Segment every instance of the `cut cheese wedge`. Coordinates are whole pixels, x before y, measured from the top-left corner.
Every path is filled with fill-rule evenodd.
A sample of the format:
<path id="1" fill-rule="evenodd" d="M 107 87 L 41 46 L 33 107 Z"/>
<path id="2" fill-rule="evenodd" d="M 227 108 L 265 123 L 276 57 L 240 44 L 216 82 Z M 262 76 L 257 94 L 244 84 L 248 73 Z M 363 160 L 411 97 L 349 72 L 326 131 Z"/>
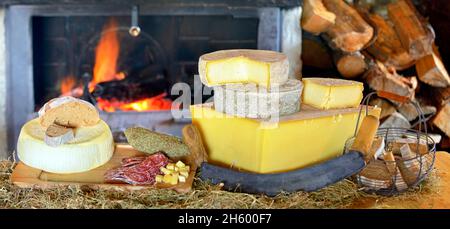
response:
<path id="1" fill-rule="evenodd" d="M 280 117 L 277 127 L 266 125 L 266 120 L 242 118 L 225 114 L 215 111 L 210 103 L 190 106 L 192 114 L 192 122 L 199 130 L 208 153 L 208 162 L 247 171 L 259 173 L 267 173 L 284 172 L 309 166 L 333 158 L 342 154 L 346 141 L 354 135 L 355 131 L 359 108 L 336 109 L 325 111 L 302 105 L 300 112 Z M 380 112 L 379 108 L 370 108 L 369 113 L 378 117 Z"/>
<path id="2" fill-rule="evenodd" d="M 36 168 L 49 172 L 56 173 L 73 173 L 84 172 L 93 169 L 102 165 L 109 161 L 113 154 L 114 146 L 112 134 L 107 124 L 103 120 L 94 126 L 86 127 L 80 127 L 76 129 L 75 136 L 70 142 L 58 147 L 53 147 L 49 146 L 44 142 L 45 132 L 41 127 L 38 119 L 34 119 L 26 123 L 22 128 L 17 145 L 18 156 L 21 161 L 27 165 Z"/>
<path id="3" fill-rule="evenodd" d="M 226 50 L 218 51 L 202 55 L 199 59 L 199 73 L 202 83 L 208 86 L 215 86 L 233 83 L 253 83 L 265 87 L 269 87 L 272 85 L 279 85 L 284 83 L 288 80 L 289 64 L 287 56 L 278 52 L 263 50 L 253 50 L 239 49 L 237 50 Z"/>
<path id="4" fill-rule="evenodd" d="M 302 97 L 302 102 L 305 104 L 310 105 L 316 108 L 323 109 L 348 108 L 353 108 L 358 107 L 363 97 L 363 93 L 364 87 L 362 83 L 355 81 L 327 78 L 304 78 L 302 79 L 304 86 Z"/>
<path id="5" fill-rule="evenodd" d="M 290 79 L 285 83 L 278 87 L 273 87 L 269 90 L 265 88 L 258 87 L 254 84 L 233 84 L 222 86 L 214 87 L 214 101 L 215 109 L 220 112 L 241 117 L 258 118 L 266 118 L 291 114 L 300 110 L 300 100 L 302 88 L 302 84 L 300 80 Z"/>

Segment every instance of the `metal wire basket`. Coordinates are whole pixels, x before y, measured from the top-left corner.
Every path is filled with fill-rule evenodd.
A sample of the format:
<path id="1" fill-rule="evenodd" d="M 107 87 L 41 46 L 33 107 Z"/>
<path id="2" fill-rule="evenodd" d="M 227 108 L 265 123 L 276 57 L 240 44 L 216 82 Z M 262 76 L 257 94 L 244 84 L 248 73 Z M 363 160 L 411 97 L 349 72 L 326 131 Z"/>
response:
<path id="1" fill-rule="evenodd" d="M 363 99 L 362 104 L 366 104 L 366 116 L 368 113 L 368 107 L 371 97 L 376 94 L 381 97 L 397 100 L 399 102 L 409 102 L 413 104 L 419 115 L 418 130 L 402 128 L 379 128 L 375 139 L 379 142 L 378 146 L 382 153 L 380 156 L 369 161 L 364 169 L 358 174 L 354 176 L 359 186 L 366 192 L 389 196 L 398 194 L 414 187 L 421 183 L 427 176 L 433 167 L 435 159 L 436 148 L 434 140 L 428 134 L 426 120 L 419 104 L 413 101 L 384 96 L 386 94 L 373 92 L 369 94 Z M 361 106 L 356 126 L 354 137 L 347 140 L 344 151 L 347 152 L 353 143 L 357 132 L 362 112 L 363 106 Z"/>

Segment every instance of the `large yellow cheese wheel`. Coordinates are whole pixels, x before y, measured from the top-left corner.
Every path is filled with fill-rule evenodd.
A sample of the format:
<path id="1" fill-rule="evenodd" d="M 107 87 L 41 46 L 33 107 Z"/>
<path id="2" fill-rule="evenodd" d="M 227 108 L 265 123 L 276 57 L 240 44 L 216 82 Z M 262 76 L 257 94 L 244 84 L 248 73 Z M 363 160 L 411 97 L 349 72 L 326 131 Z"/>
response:
<path id="1" fill-rule="evenodd" d="M 22 128 L 17 145 L 18 156 L 21 161 L 27 165 L 36 168 L 49 172 L 58 173 L 73 173 L 84 172 L 93 169 L 102 165 L 109 161 L 113 154 L 114 148 L 113 137 L 108 125 L 103 120 L 93 126 L 77 128 L 75 132 L 75 139 L 66 144 L 55 147 L 48 146 L 44 141 L 45 132 L 42 128 L 38 119 L 33 119 L 25 124 Z"/>

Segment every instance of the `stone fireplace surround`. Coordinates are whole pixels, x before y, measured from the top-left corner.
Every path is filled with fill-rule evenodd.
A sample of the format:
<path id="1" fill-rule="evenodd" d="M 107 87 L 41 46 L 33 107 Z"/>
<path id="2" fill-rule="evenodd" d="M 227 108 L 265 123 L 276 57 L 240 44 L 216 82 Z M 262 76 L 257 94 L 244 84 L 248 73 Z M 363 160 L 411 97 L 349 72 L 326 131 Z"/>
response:
<path id="1" fill-rule="evenodd" d="M 32 5 L 45 6 L 51 4 L 59 9 L 69 6 L 70 7 L 77 6 L 81 4 L 87 6 L 99 6 L 99 4 L 111 5 L 114 4 L 124 4 L 127 6 L 134 4 L 147 4 L 147 8 L 152 8 L 152 4 L 159 6 L 163 5 L 168 8 L 177 8 L 189 6 L 198 7 L 202 8 L 206 6 L 221 7 L 228 9 L 233 9 L 238 5 L 243 8 L 266 7 L 268 8 L 279 7 L 281 16 L 275 17 L 280 23 L 284 23 L 288 19 L 292 25 L 297 20 L 298 20 L 301 14 L 301 0 L 292 0 L 270 1 L 265 0 L 245 1 L 218 1 L 214 0 L 208 1 L 188 1 L 176 0 L 156 1 L 134 0 L 130 1 L 118 0 L 107 1 L 103 0 L 58 0 L 54 1 L 46 0 L 0 0 L 0 101 L 0 159 L 8 158 L 12 155 L 14 148 L 14 142 L 18 133 L 10 134 L 7 130 L 13 128 L 17 128 L 18 122 L 11 120 L 11 114 L 19 111 L 11 109 L 11 102 L 16 103 L 26 103 L 27 97 L 32 97 L 32 89 L 21 88 L 17 89 L 12 86 L 12 80 L 8 78 L 11 73 L 11 69 L 9 65 L 12 50 L 7 49 L 8 41 L 7 37 L 10 31 L 5 31 L 6 26 L 10 17 L 8 10 L 11 6 L 22 5 Z M 300 61 L 299 55 L 301 51 L 301 34 L 297 37 L 290 35 L 285 40 L 284 36 L 277 47 L 264 47 L 264 44 L 258 45 L 258 48 L 278 50 L 282 51 L 289 50 L 294 47 L 298 49 L 293 53 L 287 53 L 291 60 L 293 55 L 296 62 Z M 22 93 L 14 93 L 24 95 L 20 98 L 11 98 L 12 90 L 22 90 Z M 23 112 L 29 113 L 32 112 L 32 107 L 19 105 Z M 294 70 L 298 76 L 302 63 L 298 63 Z M 302 33 L 297 21 L 296 25 L 292 26 L 300 33 Z M 280 35 L 283 31 L 277 31 L 275 39 L 280 39 Z M 32 58 L 22 57 L 24 62 L 31 61 Z M 79 12 L 77 12 L 82 14 L 83 10 L 78 8 Z M 27 116 L 22 113 L 22 119 Z M 294 15 L 289 19 L 288 14 Z M 19 30 L 24 28 L 18 28 Z"/>

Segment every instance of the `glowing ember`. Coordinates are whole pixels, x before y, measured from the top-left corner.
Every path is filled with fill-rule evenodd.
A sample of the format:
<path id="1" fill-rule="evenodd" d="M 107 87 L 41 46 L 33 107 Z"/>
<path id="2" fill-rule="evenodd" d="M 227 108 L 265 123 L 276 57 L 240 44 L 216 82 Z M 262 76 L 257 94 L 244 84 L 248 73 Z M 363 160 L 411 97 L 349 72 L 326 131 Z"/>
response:
<path id="1" fill-rule="evenodd" d="M 100 109 L 107 112 L 114 112 L 118 110 L 123 111 L 136 111 L 141 112 L 139 111 L 160 110 L 170 110 L 172 106 L 172 101 L 164 98 L 166 95 L 164 92 L 163 94 L 149 98 L 144 99 L 128 103 L 123 102 L 115 100 L 107 100 L 100 98 L 97 99 L 97 104 Z"/>
<path id="2" fill-rule="evenodd" d="M 70 95 L 72 91 L 72 90 L 76 85 L 76 81 L 74 77 L 72 76 L 66 76 L 62 81 L 60 87 L 60 91 L 62 95 Z"/>

